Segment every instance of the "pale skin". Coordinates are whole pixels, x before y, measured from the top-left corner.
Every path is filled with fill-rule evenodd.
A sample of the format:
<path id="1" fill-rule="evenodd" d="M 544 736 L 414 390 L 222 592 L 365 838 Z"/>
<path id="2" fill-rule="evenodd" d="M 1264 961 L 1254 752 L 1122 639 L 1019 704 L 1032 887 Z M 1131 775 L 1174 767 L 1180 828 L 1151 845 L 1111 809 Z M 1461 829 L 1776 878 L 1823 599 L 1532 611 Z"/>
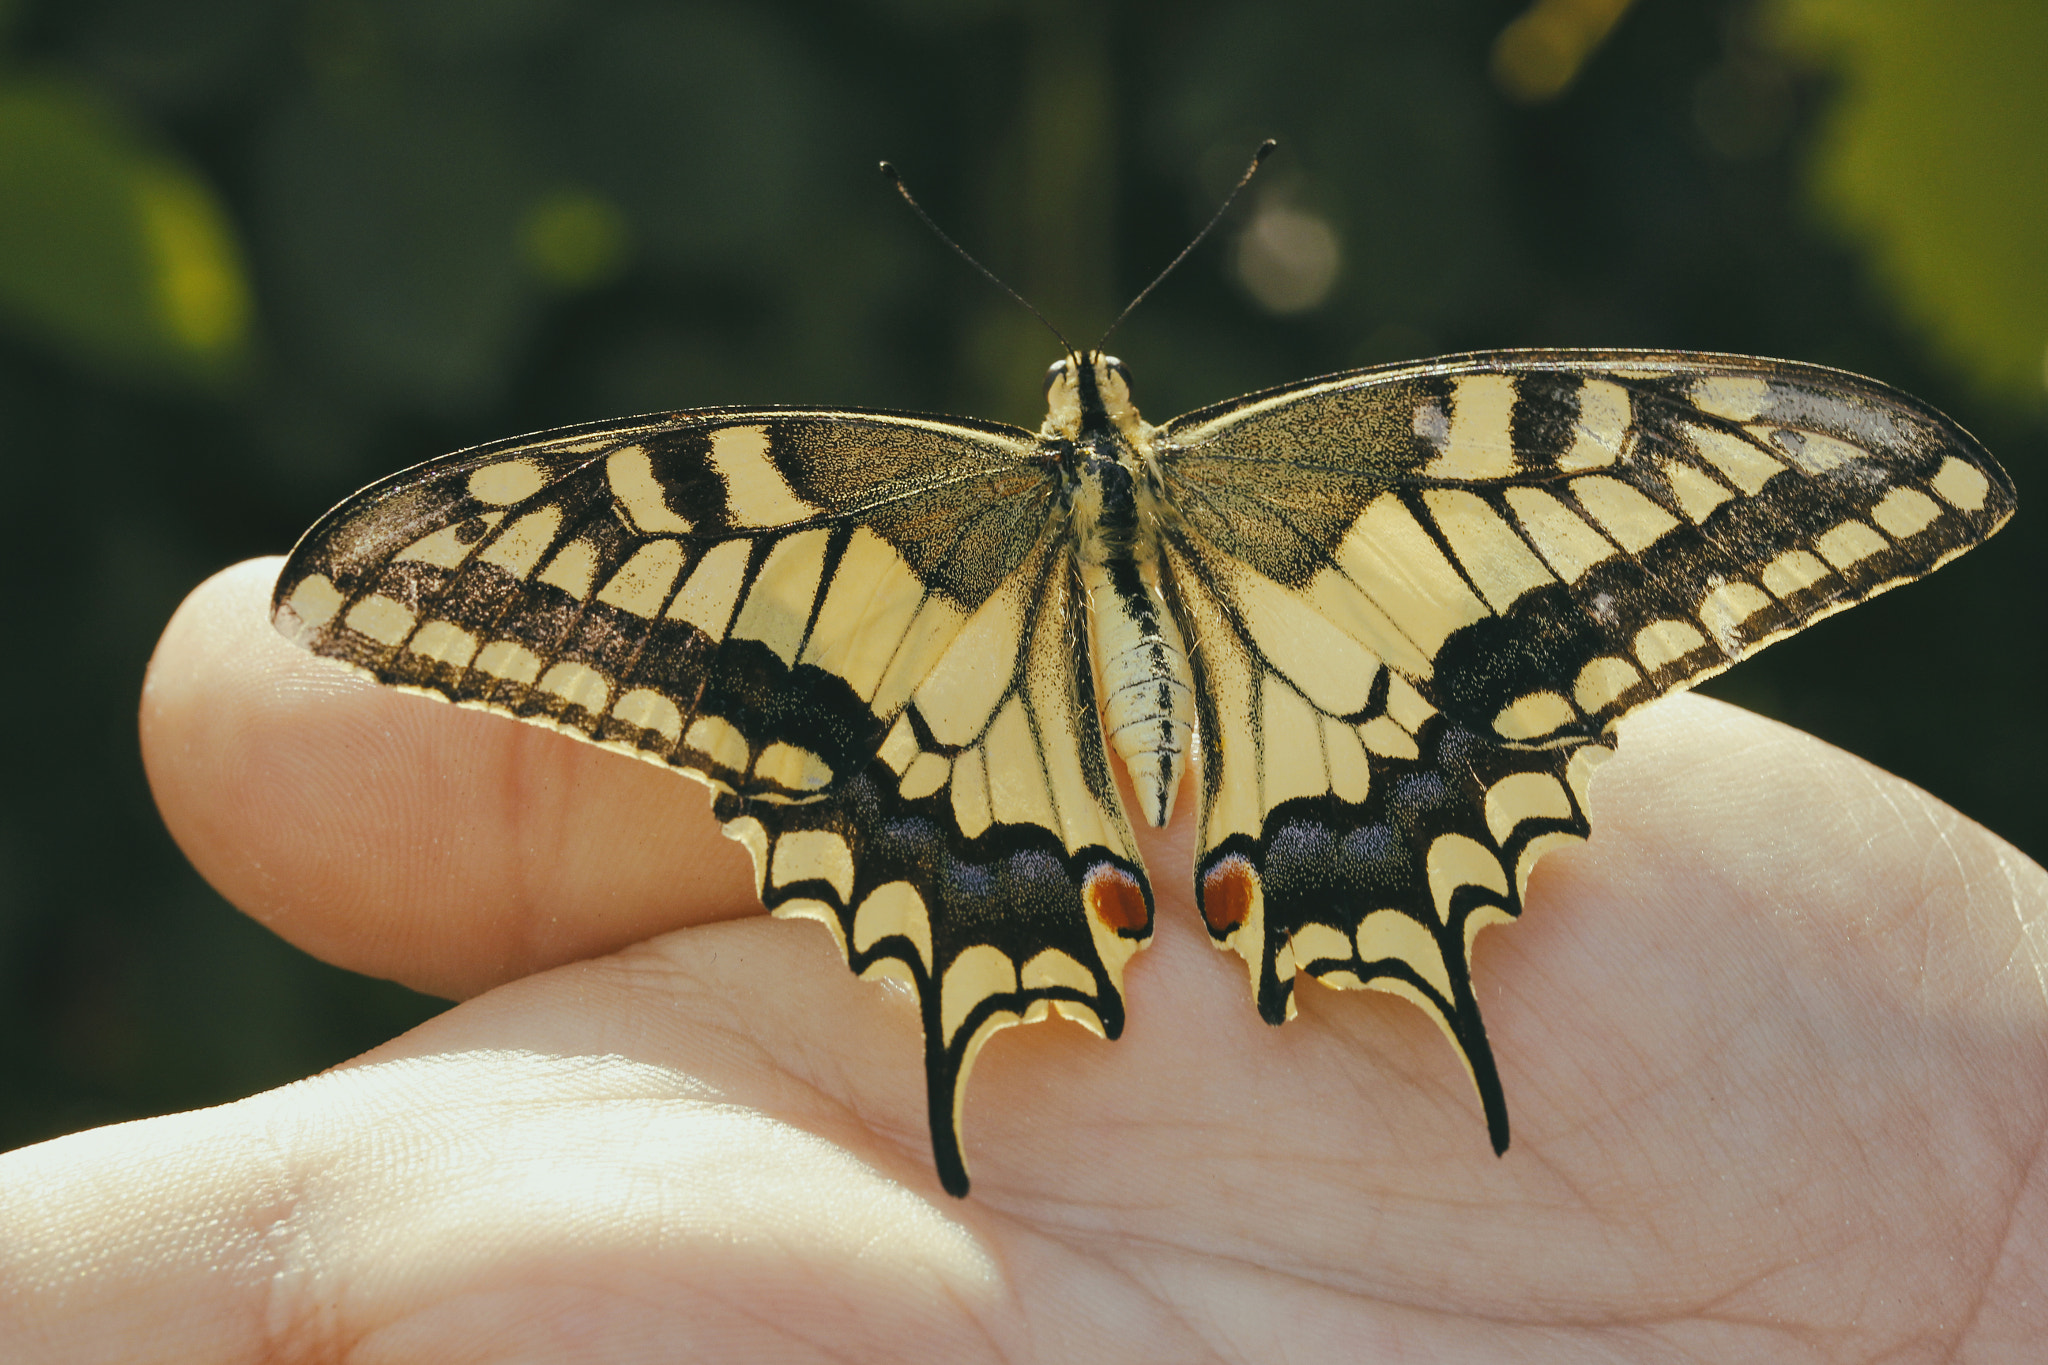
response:
<path id="1" fill-rule="evenodd" d="M 1207 946 L 1187 880 L 1191 807 L 1146 846 L 1159 903 L 1158 937 L 1128 972 L 1129 1028 L 1111 1045 L 1061 1021 L 999 1035 L 976 1068 L 965 1117 L 973 1197 L 944 1196 L 929 1165 L 916 1015 L 904 995 L 851 978 L 822 929 L 761 915 L 742 851 L 720 839 L 696 784 L 562 737 L 379 688 L 287 645 L 264 619 L 274 560 L 237 567 L 198 589 L 164 635 L 143 701 L 143 747 L 165 820 L 197 865 L 237 905 L 312 954 L 466 1003 L 351 1064 L 237 1104 L 80 1134 L 0 1157 L 0 1360 L 41 1361 L 937 1360 L 952 1361 L 2034 1361 L 2048 1331 L 2048 875 L 1999 839 L 1906 784 L 1801 734 L 1704 699 L 1663 703 L 1634 718 L 1591 791 L 1597 837 L 1540 865 L 1523 922 L 1482 937 L 1476 976 L 1516 1127 L 1507 1156 L 1494 1158 L 1471 1086 L 1437 1029 L 1403 1001 L 1304 986 L 1300 1019 L 1277 1030 L 1257 1020 L 1240 962 Z"/>

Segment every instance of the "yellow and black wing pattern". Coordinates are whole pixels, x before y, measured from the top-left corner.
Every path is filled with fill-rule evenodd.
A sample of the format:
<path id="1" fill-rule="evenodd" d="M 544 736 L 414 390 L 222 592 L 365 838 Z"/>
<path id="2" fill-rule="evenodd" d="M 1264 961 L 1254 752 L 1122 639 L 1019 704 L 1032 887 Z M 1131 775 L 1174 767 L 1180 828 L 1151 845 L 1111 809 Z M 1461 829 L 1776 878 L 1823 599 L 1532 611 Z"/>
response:
<path id="1" fill-rule="evenodd" d="M 1417 1002 L 1448 1034 L 1472 1073 L 1497 1151 L 1508 1142 L 1507 1108 L 1471 987 L 1471 949 L 1478 929 L 1518 916 L 1531 867 L 1545 850 L 1587 837 L 1586 778 L 1612 748 L 1615 721 L 1642 703 L 1693 683 L 1822 616 L 1925 573 L 1993 533 L 2015 508 L 2011 482 L 1969 434 L 1926 405 L 1871 381 L 1822 367 L 1708 354 L 1504 352 L 1358 372 L 1254 395 L 1170 422 L 1160 434 L 1168 592 L 1189 639 L 1203 746 L 1196 893 L 1213 939 L 1246 958 L 1260 1012 L 1275 1024 L 1292 1015 L 1295 978 L 1391 992 Z"/>
<path id="2" fill-rule="evenodd" d="M 857 972 L 906 981 L 921 1001 L 936 1159 L 946 1187 L 964 1193 L 959 1104 L 973 1055 L 995 1028 L 1058 1011 L 1112 1038 L 1122 1028 L 1121 968 L 1150 934 L 1152 900 L 1107 764 L 1087 671 L 1073 669 L 1083 621 L 1053 479 L 1032 435 L 1012 428 L 878 413 L 755 410 L 699 412 L 572 428 L 446 456 L 373 485 L 329 513 L 298 545 L 278 580 L 273 615 L 287 636 L 389 684 L 538 723 L 683 771 L 709 784 L 724 831 L 750 849 L 762 900 L 776 913 L 824 922 Z"/>
<path id="3" fill-rule="evenodd" d="M 1151 427 L 1136 416 L 1123 363 L 1091 351 L 1055 365 L 1043 431 L 907 414 L 770 408 L 704 410 L 563 429 L 432 460 L 356 494 L 307 532 L 279 577 L 273 612 L 284 633 L 385 683 L 549 726 L 700 778 L 728 835 L 749 848 L 765 905 L 827 926 L 856 973 L 907 982 L 922 1011 L 933 1149 L 943 1186 L 965 1193 L 960 1104 L 976 1052 L 996 1029 L 1060 1014 L 1111 1038 L 1123 1027 L 1122 970 L 1152 932 L 1153 901 L 1109 755 L 1145 784 L 1145 818 L 1164 820 L 1190 739 L 1200 778 L 1195 894 L 1214 942 L 1243 956 L 1264 1018 L 1289 1018 L 1299 976 L 1408 997 L 1446 1031 L 1475 1081 L 1496 1150 L 1508 1143 L 1507 1109 L 1471 984 L 1474 935 L 1519 913 L 1530 869 L 1545 850 L 1587 837 L 1586 780 L 1624 714 L 1832 611 L 1928 571 L 1991 534 L 2013 511 L 2012 485 L 1972 437 L 1924 404 L 1866 379 L 1807 365 L 1688 353 L 1500 352 L 1356 372 L 1257 394 Z"/>

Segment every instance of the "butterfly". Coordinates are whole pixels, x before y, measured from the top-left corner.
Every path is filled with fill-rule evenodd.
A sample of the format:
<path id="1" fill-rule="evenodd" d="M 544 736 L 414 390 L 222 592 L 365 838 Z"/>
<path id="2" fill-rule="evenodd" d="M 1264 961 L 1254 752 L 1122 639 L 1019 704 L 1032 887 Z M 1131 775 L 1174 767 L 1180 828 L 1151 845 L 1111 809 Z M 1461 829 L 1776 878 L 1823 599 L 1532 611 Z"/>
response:
<path id="1" fill-rule="evenodd" d="M 1588 837 L 1587 782 L 1625 715 L 1837 610 L 1929 571 L 1992 534 L 2015 510 L 2011 481 L 1972 436 L 1924 403 L 1870 380 L 1813 365 L 1700 353 L 1505 350 L 1360 370 L 1255 393 L 1154 426 L 1141 419 L 1121 360 L 1071 350 L 1048 371 L 1043 428 L 884 411 L 721 407 L 570 427 L 446 455 L 371 485 L 322 518 L 294 548 L 275 589 L 274 622 L 292 640 L 391 685 L 545 725 L 699 779 L 727 836 L 747 847 L 765 906 L 825 926 L 856 973 L 906 983 L 921 1014 L 934 1160 L 945 1190 L 967 1192 L 961 1109 L 972 1062 L 996 1030 L 1060 1015 L 1110 1039 L 1124 1026 L 1123 969 L 1152 933 L 1155 897 L 1114 772 L 1126 772 L 1139 818 L 1163 827 L 1192 771 L 1196 902 L 1214 944 L 1242 958 L 1258 1013 L 1276 1025 L 1293 1015 L 1298 978 L 1404 996 L 1440 1026 L 1471 1075 L 1495 1151 L 1508 1145 L 1507 1107 L 1472 986 L 1476 934 L 1519 915 L 1531 868 L 1545 852 Z"/>

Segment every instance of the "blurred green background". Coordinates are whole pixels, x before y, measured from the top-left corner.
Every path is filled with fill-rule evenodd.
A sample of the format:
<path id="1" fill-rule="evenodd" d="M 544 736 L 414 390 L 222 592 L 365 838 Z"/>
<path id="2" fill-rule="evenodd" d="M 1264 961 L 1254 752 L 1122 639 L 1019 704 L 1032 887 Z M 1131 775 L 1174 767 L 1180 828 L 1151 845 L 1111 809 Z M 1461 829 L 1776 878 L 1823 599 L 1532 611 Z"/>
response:
<path id="1" fill-rule="evenodd" d="M 1979 434 L 2038 499 L 2048 417 L 2048 6 L 1980 0 L 1304 0 L 1294 3 L 1026 0 L 577 0 L 18 0 L 0 4 L 0 602 L 10 659 L 0 674 L 9 730 L 0 805 L 0 1146 L 250 1093 L 338 1061 L 433 1013 L 438 1003 L 318 965 L 239 916 L 192 874 L 156 819 L 136 754 L 134 707 L 152 641 L 184 593 L 215 568 L 287 546 L 317 514 L 364 481 L 437 452 L 530 429 L 657 409 L 737 402 L 847 403 L 954 411 L 1036 425 L 1048 336 L 929 238 L 873 172 L 889 156 L 940 220 L 1083 343 L 1185 242 L 1265 135 L 1283 145 L 1230 223 L 1117 336 L 1154 420 L 1257 387 L 1384 359 L 1510 345 L 1698 347 L 1796 357 L 1866 372 L 1929 398 Z M 1710 689 L 1819 734 L 1927 787 L 2039 857 L 2047 850 L 2042 513 L 2029 503 L 2012 529 L 1953 568 L 1778 646 Z"/>

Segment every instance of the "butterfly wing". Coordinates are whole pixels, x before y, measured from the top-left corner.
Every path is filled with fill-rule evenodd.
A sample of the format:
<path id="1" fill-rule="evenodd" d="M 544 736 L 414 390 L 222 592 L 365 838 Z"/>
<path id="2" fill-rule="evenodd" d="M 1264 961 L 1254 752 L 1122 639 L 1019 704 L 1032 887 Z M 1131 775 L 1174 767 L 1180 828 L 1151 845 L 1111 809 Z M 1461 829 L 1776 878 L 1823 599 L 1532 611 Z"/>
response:
<path id="1" fill-rule="evenodd" d="M 1080 617 L 1054 484 L 1034 437 L 1010 427 L 877 413 L 769 409 L 695 412 L 568 429 L 447 456 L 374 485 L 331 512 L 296 547 L 275 589 L 274 618 L 285 635 L 386 683 L 510 715 L 672 767 L 707 783 L 726 833 L 750 849 L 763 901 L 777 913 L 826 923 L 857 972 L 906 980 L 917 993 L 925 1028 L 935 1154 L 947 1188 L 965 1192 L 958 1104 L 975 1053 L 997 1027 L 1059 1011 L 1110 1037 L 1122 1028 L 1121 967 L 1150 932 L 1151 896 L 1104 757 L 1086 671 L 1073 668 Z"/>
<path id="2" fill-rule="evenodd" d="M 1359 372 L 1272 391 L 1178 418 L 1160 434 L 1169 577 L 1192 642 L 1204 752 L 1196 889 L 1213 937 L 1247 958 L 1262 1014 L 1276 1022 L 1290 1014 L 1296 973 L 1415 999 L 1448 1033 L 1473 1074 L 1497 1150 L 1507 1143 L 1506 1108 L 1471 989 L 1470 950 L 1477 929 L 1518 915 L 1529 871 L 1544 851 L 1586 836 L 1585 781 L 1628 710 L 1699 680 L 1824 615 L 1927 572 L 1993 533 L 2015 506 L 2010 482 L 1972 437 L 1924 404 L 1874 382 L 1820 367 L 1703 354 L 1504 352 Z"/>

